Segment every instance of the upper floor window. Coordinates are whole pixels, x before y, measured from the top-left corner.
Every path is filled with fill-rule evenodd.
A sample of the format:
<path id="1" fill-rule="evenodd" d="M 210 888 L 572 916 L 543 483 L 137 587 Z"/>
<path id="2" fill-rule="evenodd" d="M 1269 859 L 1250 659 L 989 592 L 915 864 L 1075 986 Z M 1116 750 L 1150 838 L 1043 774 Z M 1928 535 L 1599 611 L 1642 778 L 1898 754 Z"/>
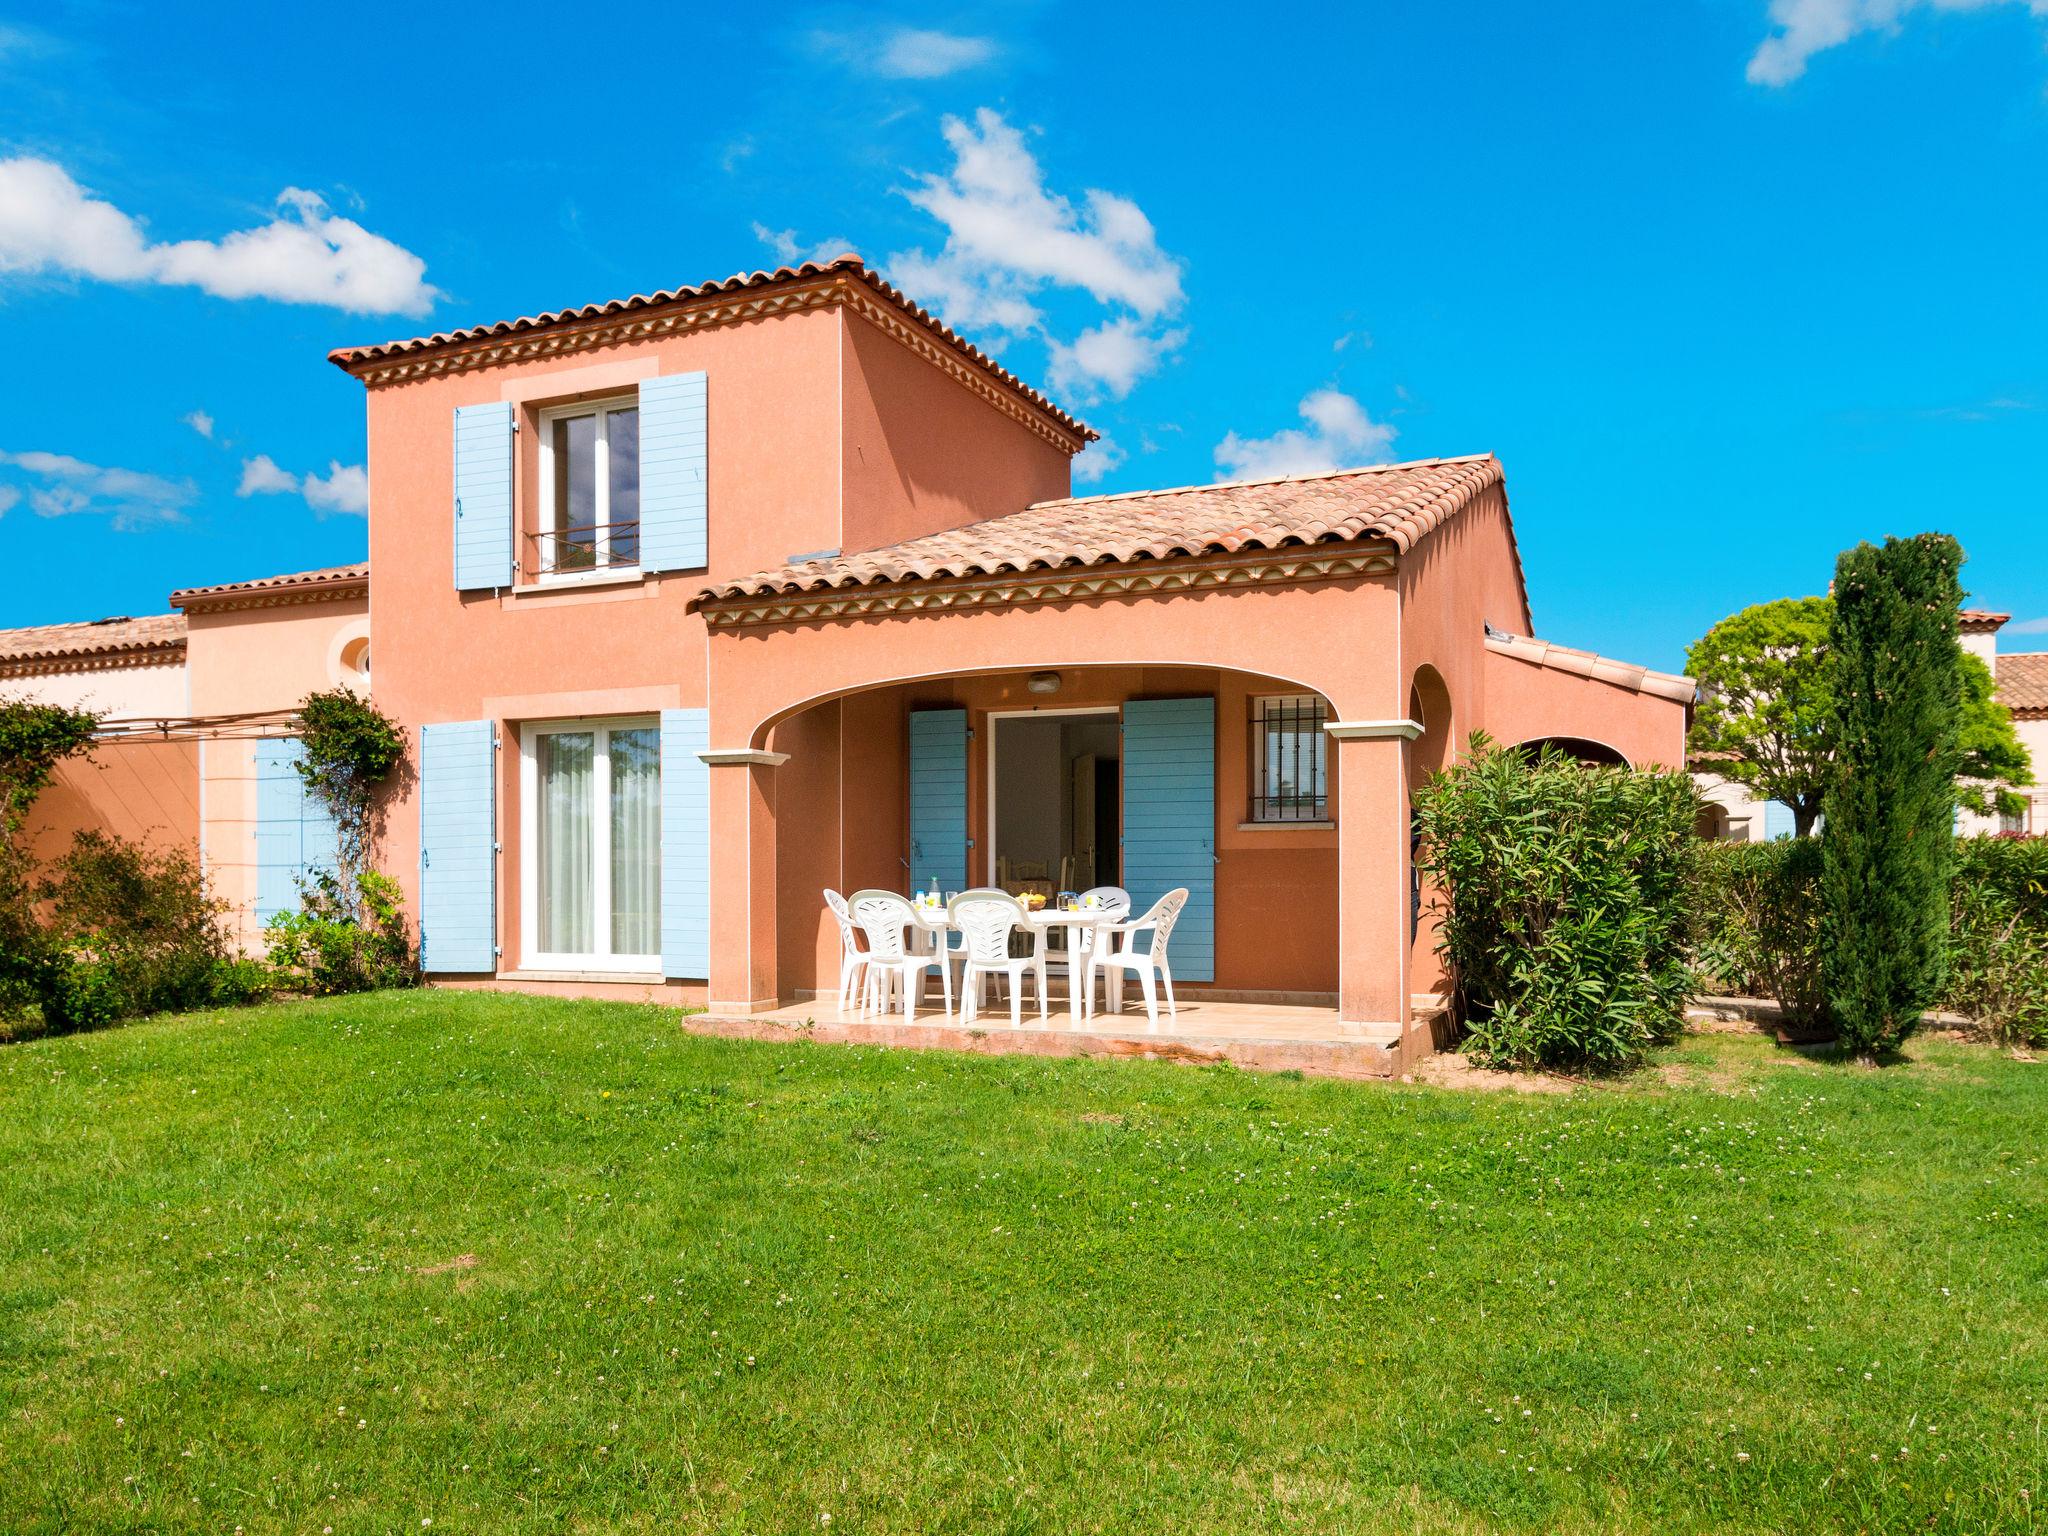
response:
<path id="1" fill-rule="evenodd" d="M 542 578 L 638 565 L 640 557 L 640 480 L 638 397 L 549 408 L 539 415 L 539 507 L 534 568 Z"/>
<path id="2" fill-rule="evenodd" d="M 1251 737 L 1252 756 L 1249 819 L 1255 823 L 1321 822 L 1329 818 L 1326 742 L 1327 705 L 1319 695 L 1265 696 L 1252 700 Z"/>

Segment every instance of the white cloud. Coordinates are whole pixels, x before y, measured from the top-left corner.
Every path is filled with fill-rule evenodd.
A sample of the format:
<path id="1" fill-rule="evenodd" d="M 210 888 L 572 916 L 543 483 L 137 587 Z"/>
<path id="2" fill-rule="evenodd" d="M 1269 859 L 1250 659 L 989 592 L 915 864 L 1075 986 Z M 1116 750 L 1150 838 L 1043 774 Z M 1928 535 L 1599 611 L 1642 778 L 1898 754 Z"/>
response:
<path id="1" fill-rule="evenodd" d="M 1782 86 L 1802 77 L 1811 57 L 1865 32 L 1896 30 L 1906 13 L 1921 9 L 1965 11 L 2023 2 L 2033 15 L 2048 17 L 2048 0 L 1770 0 L 1768 15 L 1774 30 L 1760 45 L 1747 66 L 1747 78 L 1754 84 Z"/>
<path id="2" fill-rule="evenodd" d="M 1160 247 L 1153 225 L 1133 200 L 1099 189 L 1087 189 L 1078 201 L 1047 189 L 1043 172 L 1023 134 L 998 113 L 984 107 L 971 122 L 948 116 L 941 128 L 954 160 L 949 172 L 919 174 L 902 195 L 945 227 L 945 241 L 935 253 L 921 247 L 893 253 L 886 263 L 892 281 L 959 330 L 972 332 L 993 353 L 1020 336 L 1042 337 L 1048 348 L 1051 386 L 1087 401 L 1123 397 L 1186 339 L 1187 331 L 1168 326 L 1184 302 L 1181 262 Z M 1040 301 L 1058 289 L 1082 292 L 1110 314 L 1065 342 L 1052 335 Z"/>
<path id="3" fill-rule="evenodd" d="M 85 514 L 109 516 L 115 529 L 124 531 L 154 523 L 183 521 L 183 511 L 197 496 L 191 481 L 176 481 L 144 472 L 92 464 L 68 455 L 33 450 L 18 452 L 0 451 L 0 472 L 11 467 L 36 483 L 29 485 L 0 485 L 0 512 L 25 500 L 29 511 L 45 517 Z"/>
<path id="4" fill-rule="evenodd" d="M 331 459 L 328 474 L 324 477 L 309 473 L 301 481 L 301 494 L 316 511 L 366 515 L 369 503 L 367 472 L 364 465 L 345 465 Z"/>
<path id="5" fill-rule="evenodd" d="M 1089 403 L 1106 394 L 1121 401 L 1139 380 L 1156 370 L 1165 355 L 1185 342 L 1187 333 L 1183 328 L 1152 335 L 1134 318 L 1125 315 L 1082 332 L 1071 344 L 1050 340 L 1049 386 L 1056 392 L 1070 392 Z"/>
<path id="6" fill-rule="evenodd" d="M 879 73 L 900 78 L 928 79 L 941 77 L 990 62 L 996 51 L 994 43 L 988 38 L 950 34 L 939 31 L 904 27 L 894 31 L 882 44 L 875 64 Z"/>
<path id="7" fill-rule="evenodd" d="M 349 219 L 332 215 L 319 194 L 288 187 L 277 199 L 278 214 L 268 224 L 209 240 L 150 243 L 138 219 L 81 188 L 61 166 L 41 158 L 0 159 L 0 273 L 58 273 L 110 282 L 194 287 L 226 299 L 256 298 L 325 305 L 358 314 L 426 314 L 440 295 L 424 278 L 425 261 Z"/>
<path id="8" fill-rule="evenodd" d="M 1072 477 L 1077 483 L 1093 485 L 1123 465 L 1127 457 L 1126 452 L 1109 437 L 1105 435 L 1090 444 L 1071 460 Z"/>
<path id="9" fill-rule="evenodd" d="M 260 454 L 244 461 L 242 477 L 236 493 L 239 498 L 262 494 L 296 494 L 299 489 L 298 477 L 284 470 L 267 455 Z"/>
<path id="10" fill-rule="evenodd" d="M 1228 432 L 1213 454 L 1222 480 L 1244 480 L 1316 473 L 1386 461 L 1398 430 L 1387 423 L 1375 422 L 1355 398 L 1328 386 L 1309 393 L 1300 403 L 1299 413 L 1308 424 L 1308 429 L 1288 428 L 1265 438 L 1242 438 L 1234 431 Z"/>
<path id="11" fill-rule="evenodd" d="M 751 226 L 756 238 L 774 252 L 778 260 L 785 265 L 796 266 L 806 262 L 822 263 L 853 248 L 852 243 L 841 237 L 835 237 L 807 246 L 792 229 L 775 230 L 757 220 Z"/>
<path id="12" fill-rule="evenodd" d="M 941 128 L 956 161 L 949 174 L 922 174 L 904 196 L 947 228 L 947 240 L 936 258 L 914 250 L 906 259 L 952 269 L 961 287 L 987 289 L 994 299 L 1019 299 L 1047 283 L 1083 289 L 1100 303 L 1123 305 L 1147 321 L 1177 308 L 1183 297 L 1180 263 L 1160 249 L 1151 223 L 1133 201 L 1106 191 L 1088 189 L 1080 205 L 1046 190 L 1041 170 L 1020 132 L 991 109 L 982 108 L 972 124 L 949 116 Z"/>
<path id="13" fill-rule="evenodd" d="M 236 493 L 239 497 L 274 494 L 298 494 L 319 515 L 337 512 L 364 516 L 368 509 L 368 485 L 366 467 L 331 461 L 325 477 L 310 472 L 302 477 L 283 468 L 264 453 L 244 460 L 242 477 Z"/>
<path id="14" fill-rule="evenodd" d="M 2028 635 L 2039 634 L 2048 634 L 2048 616 L 2010 623 L 2006 627 L 2007 633 Z"/>
<path id="15" fill-rule="evenodd" d="M 210 439 L 214 436 L 215 420 L 206 411 L 194 409 L 180 419 L 201 436 Z"/>
<path id="16" fill-rule="evenodd" d="M 859 32 L 818 31 L 809 35 L 812 47 L 852 68 L 875 75 L 901 79 L 936 79 L 986 64 L 996 56 L 997 45 L 989 38 L 900 26 Z"/>

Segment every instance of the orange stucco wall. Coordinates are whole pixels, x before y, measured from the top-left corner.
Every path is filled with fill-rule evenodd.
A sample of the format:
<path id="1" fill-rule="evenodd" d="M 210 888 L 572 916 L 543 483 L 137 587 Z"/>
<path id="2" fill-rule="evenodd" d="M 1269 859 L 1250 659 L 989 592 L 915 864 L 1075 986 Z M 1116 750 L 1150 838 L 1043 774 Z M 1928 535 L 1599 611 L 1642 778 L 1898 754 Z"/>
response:
<path id="1" fill-rule="evenodd" d="M 77 831 L 99 831 L 165 851 L 180 850 L 195 856 L 200 835 L 198 749 L 196 742 L 137 740 L 104 743 L 88 756 L 62 762 L 31 809 L 25 829 L 31 855 L 43 864 L 66 853 Z"/>
<path id="2" fill-rule="evenodd" d="M 368 394 L 376 702 L 412 735 L 427 722 L 490 719 L 504 733 L 499 782 L 501 967 L 520 967 L 519 729 L 527 722 L 698 707 L 707 701 L 706 625 L 687 603 L 707 582 L 774 566 L 801 552 L 862 548 L 1018 508 L 1068 491 L 1068 456 L 900 342 L 843 308 L 817 308 L 638 340 L 564 357 L 519 361 L 370 387 Z M 537 414 L 544 406 L 629 391 L 644 377 L 700 369 L 708 374 L 709 568 L 648 576 L 618 584 L 457 593 L 452 579 L 452 414 L 458 406 L 509 399 L 519 411 L 515 482 L 522 532 L 537 518 Z M 417 904 L 418 814 L 411 786 L 402 786 L 389 806 L 380 857 Z M 534 981 L 533 986 L 639 996 L 638 985 Z"/>
<path id="3" fill-rule="evenodd" d="M 1010 416 L 989 408 L 981 399 L 868 322 L 848 318 L 843 356 L 844 400 L 844 549 L 868 549 L 1021 509 L 1035 502 L 1067 496 L 1071 487 L 1068 453 Z"/>
<path id="4" fill-rule="evenodd" d="M 199 829 L 199 756 L 193 743 L 136 739 L 101 742 L 90 755 L 62 762 L 28 814 L 25 831 L 32 856 L 44 863 L 68 850 L 75 832 L 92 829 L 159 848 L 196 852 Z M 187 714 L 188 672 L 181 656 L 136 664 L 0 677 L 0 700 L 25 700 L 91 710 L 108 720 L 179 720 Z"/>
<path id="5" fill-rule="evenodd" d="M 1687 713 L 1683 704 L 1488 650 L 1485 655 L 1489 704 L 1486 729 L 1501 743 L 1516 743 L 1555 736 L 1583 739 L 1615 749 L 1632 767 L 1683 768 Z"/>

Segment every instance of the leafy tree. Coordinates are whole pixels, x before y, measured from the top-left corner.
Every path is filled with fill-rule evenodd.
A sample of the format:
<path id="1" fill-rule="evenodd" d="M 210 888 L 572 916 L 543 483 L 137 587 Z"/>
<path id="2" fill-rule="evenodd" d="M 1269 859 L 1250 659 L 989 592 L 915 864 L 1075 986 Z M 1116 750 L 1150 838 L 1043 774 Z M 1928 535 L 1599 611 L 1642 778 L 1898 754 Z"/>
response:
<path id="1" fill-rule="evenodd" d="M 1809 836 L 1819 816 L 1837 753 L 1830 632 L 1836 606 L 1832 598 L 1785 598 L 1749 607 L 1719 622 L 1688 651 L 1687 673 L 1703 686 L 1689 742 L 1693 754 L 1711 758 L 1716 772 L 1792 809 L 1797 835 Z M 1958 801 L 1976 811 L 2016 810 L 2024 803 L 2008 788 L 2034 782 L 2028 755 L 2013 730 L 2009 712 L 1995 701 L 1991 670 L 1957 645 L 1962 676 Z"/>
<path id="2" fill-rule="evenodd" d="M 1793 809 L 1797 834 L 1807 836 L 1819 815 L 1833 752 L 1828 640 L 1832 604 L 1828 598 L 1787 598 L 1748 607 L 1716 624 L 1688 652 L 1687 673 L 1702 686 L 1689 744 L 1694 753 L 1716 758 L 1715 771 Z"/>
<path id="3" fill-rule="evenodd" d="M 1995 701 L 1995 679 L 1991 670 L 1978 656 L 1960 650 L 1959 750 L 1963 776 L 1957 786 L 1957 802 L 1982 815 L 2002 812 L 2016 815 L 2024 813 L 2027 801 L 2013 790 L 2034 783 L 2031 757 L 2014 732 L 2010 710 Z"/>
<path id="4" fill-rule="evenodd" d="M 1963 653 L 1956 641 L 1962 550 L 1949 535 L 1926 534 L 1848 550 L 1838 559 L 1831 644 L 1837 756 L 1826 799 L 1827 835 L 1822 841 L 1823 975 L 1842 1043 L 1867 1059 L 1894 1052 L 1939 995 L 1945 978 L 1955 837 Z"/>

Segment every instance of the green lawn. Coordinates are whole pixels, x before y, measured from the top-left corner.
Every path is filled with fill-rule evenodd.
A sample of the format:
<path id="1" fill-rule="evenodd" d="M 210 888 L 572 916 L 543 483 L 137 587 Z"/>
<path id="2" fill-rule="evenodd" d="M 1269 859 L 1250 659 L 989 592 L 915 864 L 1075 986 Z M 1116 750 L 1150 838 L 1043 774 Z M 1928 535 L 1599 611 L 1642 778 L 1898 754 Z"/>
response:
<path id="1" fill-rule="evenodd" d="M 659 1009 L 426 992 L 158 1021 L 96 1036 L 0 1047 L 0 1531 L 467 1531 L 1990 1531 L 2031 1529 L 2048 1493 L 2047 1067 L 1933 1041 L 1884 1072 L 1809 1061 L 1750 1036 L 1697 1036 L 1629 1083 L 1545 1096 L 1331 1083 L 1132 1063 L 995 1058 L 694 1039 Z"/>

